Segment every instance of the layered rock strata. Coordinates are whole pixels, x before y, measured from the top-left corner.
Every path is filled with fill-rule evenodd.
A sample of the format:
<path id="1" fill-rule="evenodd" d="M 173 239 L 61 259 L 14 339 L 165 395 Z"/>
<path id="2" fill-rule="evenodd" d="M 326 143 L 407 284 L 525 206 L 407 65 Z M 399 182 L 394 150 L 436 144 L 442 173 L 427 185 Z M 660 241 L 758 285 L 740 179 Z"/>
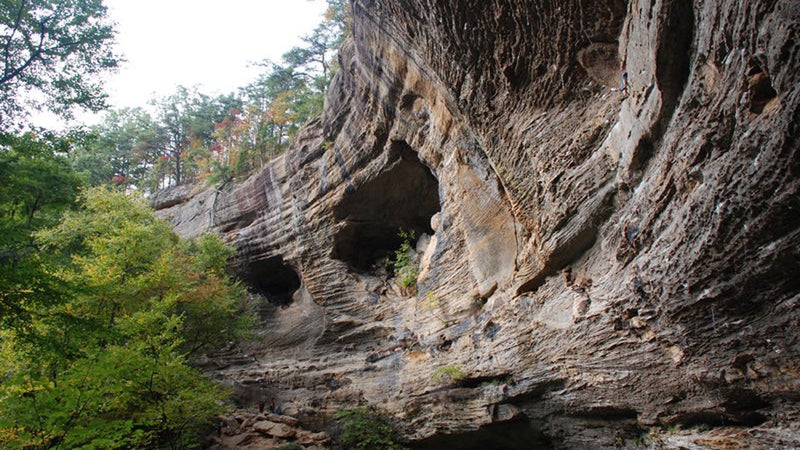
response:
<path id="1" fill-rule="evenodd" d="M 798 446 L 800 254 L 799 8 L 795 1 L 689 0 L 592 1 L 354 0 L 353 38 L 340 54 L 341 69 L 330 88 L 323 117 L 304 129 L 291 149 L 240 185 L 166 197 L 160 211 L 185 236 L 217 231 L 238 249 L 232 267 L 254 292 L 269 300 L 261 309 L 263 326 L 257 343 L 234 358 L 221 358 L 216 375 L 239 386 L 242 407 L 277 400 L 309 427 L 322 426 L 337 409 L 367 404 L 397 422 L 403 437 L 421 448 L 596 448 L 638 444 L 649 427 L 702 427 L 711 431 L 674 435 L 701 448 L 730 428 L 740 445 Z M 386 259 L 400 246 L 399 229 L 415 233 L 418 277 L 414 286 L 400 287 Z M 622 64 L 629 75 L 627 94 L 616 89 Z"/>

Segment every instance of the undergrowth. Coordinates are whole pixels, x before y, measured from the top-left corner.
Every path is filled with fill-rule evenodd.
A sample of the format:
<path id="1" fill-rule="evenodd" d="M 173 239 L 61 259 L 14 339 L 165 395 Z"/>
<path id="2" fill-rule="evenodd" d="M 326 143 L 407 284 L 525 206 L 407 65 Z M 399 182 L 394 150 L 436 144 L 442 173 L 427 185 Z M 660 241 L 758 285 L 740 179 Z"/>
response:
<path id="1" fill-rule="evenodd" d="M 340 410 L 335 413 L 335 417 L 342 425 L 342 430 L 339 436 L 340 442 L 344 448 L 368 450 L 409 450 L 395 441 L 393 429 L 387 423 L 380 419 L 372 412 L 363 407 L 346 410 Z"/>

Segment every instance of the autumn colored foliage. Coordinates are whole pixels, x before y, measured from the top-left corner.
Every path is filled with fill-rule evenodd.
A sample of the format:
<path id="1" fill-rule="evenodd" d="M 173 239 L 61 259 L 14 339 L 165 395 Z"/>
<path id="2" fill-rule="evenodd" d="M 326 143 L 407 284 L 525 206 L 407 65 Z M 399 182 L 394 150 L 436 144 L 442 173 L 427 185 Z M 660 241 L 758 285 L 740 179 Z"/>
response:
<path id="1" fill-rule="evenodd" d="M 86 172 L 95 184 L 109 183 L 136 188 L 149 193 L 171 186 L 201 181 L 220 186 L 235 178 L 242 178 L 264 167 L 267 162 L 284 151 L 304 124 L 321 113 L 325 91 L 338 67 L 334 56 L 350 28 L 349 3 L 342 0 L 328 0 L 329 8 L 323 20 L 311 34 L 302 38 L 303 44 L 286 52 L 280 63 L 264 60 L 257 64 L 265 70 L 255 80 L 232 94 L 212 97 L 190 88 L 179 87 L 174 94 L 151 101 L 151 113 L 142 108 L 111 110 L 104 123 L 91 130 L 96 140 L 74 156 L 77 170 Z"/>

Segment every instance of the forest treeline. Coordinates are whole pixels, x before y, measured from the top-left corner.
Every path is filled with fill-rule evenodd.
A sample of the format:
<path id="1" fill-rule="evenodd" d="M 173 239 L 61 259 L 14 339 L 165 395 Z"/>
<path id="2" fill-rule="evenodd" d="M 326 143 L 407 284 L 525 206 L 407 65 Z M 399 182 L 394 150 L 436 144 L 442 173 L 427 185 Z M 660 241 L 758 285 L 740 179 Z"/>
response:
<path id="1" fill-rule="evenodd" d="M 215 416 L 226 410 L 227 391 L 201 374 L 194 364 L 210 351 L 247 338 L 253 320 L 245 289 L 225 272 L 230 250 L 217 235 L 181 240 L 147 205 L 146 195 L 162 187 L 204 179 L 222 182 L 256 170 L 284 149 L 302 123 L 320 112 L 324 91 L 333 70 L 332 56 L 347 30 L 347 1 L 328 0 L 328 13 L 318 28 L 277 64 L 265 64 L 264 75 L 235 94 L 212 97 L 184 87 L 156 102 L 153 115 L 139 108 L 110 111 L 104 123 L 89 130 L 55 131 L 26 129 L 26 121 L 36 110 L 47 109 L 67 118 L 79 109 L 102 110 L 105 106 L 99 75 L 114 70 L 121 58 L 113 52 L 114 30 L 102 0 L 11 0 L 0 2 L 0 298 L 0 448 L 38 449 L 191 448 L 202 445 Z"/>
<path id="2" fill-rule="evenodd" d="M 174 185 L 201 182 L 219 184 L 245 176 L 261 168 L 272 158 L 285 150 L 301 126 L 321 113 L 326 89 L 337 69 L 336 53 L 344 37 L 349 31 L 349 3 L 344 0 L 328 0 L 328 9 L 322 22 L 308 35 L 302 38 L 303 44 L 286 52 L 280 62 L 262 61 L 257 64 L 265 71 L 252 82 L 230 94 L 209 96 L 194 88 L 180 87 L 171 95 L 151 100 L 149 108 L 125 108 L 109 111 L 101 124 L 93 127 L 85 134 L 83 143 L 73 154 L 73 166 L 96 184 L 111 182 L 118 185 L 133 186 L 149 193 Z"/>

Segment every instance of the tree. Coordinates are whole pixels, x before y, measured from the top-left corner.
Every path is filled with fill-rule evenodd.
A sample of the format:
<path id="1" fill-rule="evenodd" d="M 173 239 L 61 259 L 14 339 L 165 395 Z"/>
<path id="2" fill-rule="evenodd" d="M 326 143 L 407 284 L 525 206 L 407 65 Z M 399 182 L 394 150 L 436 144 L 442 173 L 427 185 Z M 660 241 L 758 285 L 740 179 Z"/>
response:
<path id="1" fill-rule="evenodd" d="M 45 107 L 58 114 L 69 117 L 74 108 L 81 107 L 95 111 L 103 108 L 105 98 L 97 75 L 117 68 L 119 59 L 112 49 L 114 31 L 106 15 L 106 9 L 101 0 L 5 0 L 0 3 L 0 95 L 0 125 L 6 126 L 27 108 L 37 108 Z"/>
<path id="2" fill-rule="evenodd" d="M 283 65 L 265 61 L 260 64 L 269 70 L 240 90 L 250 113 L 249 125 L 252 129 L 248 136 L 254 136 L 254 146 L 261 160 L 266 160 L 282 152 L 288 145 L 292 137 L 303 124 L 320 113 L 322 109 L 323 91 L 314 88 L 309 75 L 298 71 L 296 67 L 288 63 Z"/>
<path id="3" fill-rule="evenodd" d="M 158 166 L 160 179 L 158 187 L 183 184 L 195 181 L 203 161 L 209 161 L 209 150 L 213 144 L 214 125 L 223 119 L 231 108 L 240 106 L 239 100 L 232 96 L 222 96 L 213 98 L 194 90 L 180 86 L 175 93 L 156 102 L 158 111 L 157 120 L 165 140 L 161 158 L 162 164 Z"/>
<path id="4" fill-rule="evenodd" d="M 283 55 L 283 60 L 297 71 L 304 69 L 299 73 L 312 80 L 319 75 L 324 81 L 329 79 L 330 64 L 338 42 L 340 37 L 338 25 L 331 21 L 325 20 L 314 29 L 311 35 L 305 36 L 302 39 L 306 45 L 302 47 L 295 47 Z"/>
<path id="5" fill-rule="evenodd" d="M 59 277 L 73 286 L 81 295 L 82 309 L 106 327 L 114 327 L 116 320 L 160 302 L 182 317 L 187 350 L 193 353 L 230 339 L 240 331 L 237 306 L 242 290 L 228 281 L 223 269 L 230 251 L 214 241 L 220 238 L 210 236 L 202 238 L 199 243 L 183 242 L 173 233 L 169 224 L 155 217 L 148 205 L 139 197 L 102 187 L 87 190 L 82 196 L 82 210 L 66 213 L 58 226 L 38 233 L 38 241 L 48 249 L 64 256 L 64 260 L 57 262 Z M 213 327 L 205 333 L 194 332 L 209 326 Z"/>
<path id="6" fill-rule="evenodd" d="M 352 12 L 350 0 L 327 0 L 328 7 L 325 14 L 325 20 L 331 22 L 335 23 L 338 28 L 338 40 L 334 42 L 334 46 L 338 49 L 341 45 L 344 39 L 352 35 Z"/>
<path id="7" fill-rule="evenodd" d="M 85 175 L 90 185 L 111 184 L 123 186 L 137 185 L 143 188 L 146 184 L 148 170 L 155 165 L 158 155 L 158 148 L 163 145 L 160 132 L 155 122 L 148 113 L 141 108 L 123 108 L 107 112 L 102 124 L 92 127 L 90 131 L 93 138 L 70 154 L 74 170 Z"/>
<path id="8" fill-rule="evenodd" d="M 247 106 L 244 111 L 233 109 L 229 110 L 229 115 L 215 125 L 214 137 L 215 141 L 211 148 L 212 152 L 212 160 L 210 164 L 210 174 L 208 182 L 222 184 L 234 178 L 248 174 L 257 167 L 263 166 L 264 160 L 257 155 L 259 139 L 258 130 L 252 124 L 258 122 L 258 118 L 254 119 L 253 115 L 258 112 L 251 106 Z"/>
<path id="9" fill-rule="evenodd" d="M 37 241 L 51 258 L 44 265 L 64 286 L 63 295 L 46 306 L 22 305 L 32 318 L 25 327 L 0 328 L 0 447 L 9 448 L 189 448 L 210 419 L 221 411 L 225 393 L 188 364 L 191 359 L 242 334 L 250 320 L 241 305 L 242 289 L 225 277 L 224 266 L 231 251 L 217 237 L 207 236 L 193 242 L 181 241 L 142 201 L 121 192 L 102 187 L 87 190 L 82 197 L 80 210 L 69 212 L 58 225 L 37 234 Z"/>
<path id="10" fill-rule="evenodd" d="M 63 210 L 71 205 L 80 183 L 79 179 L 70 169 L 66 154 L 80 139 L 77 135 L 58 135 L 51 133 L 44 133 L 41 137 L 30 132 L 18 136 L 9 134 L 0 134 L 0 177 L 3 181 L 0 185 L 0 252 L 9 250 L 10 246 L 29 245 L 28 238 L 31 231 L 53 224 Z"/>
<path id="11" fill-rule="evenodd" d="M 174 94 L 153 102 L 157 111 L 150 126 L 140 126 L 135 111 L 120 111 L 112 113 L 103 125 L 91 131 L 98 137 L 92 147 L 76 156 L 75 167 L 91 176 L 92 184 L 107 183 L 111 178 L 119 184 L 131 183 L 150 193 L 162 188 L 204 180 L 210 183 L 224 183 L 234 178 L 246 176 L 286 149 L 301 126 L 322 112 L 325 91 L 336 69 L 335 53 L 350 29 L 350 6 L 348 0 L 328 0 L 328 9 L 324 19 L 311 34 L 302 38 L 304 44 L 285 53 L 280 64 L 265 60 L 259 64 L 266 69 L 255 81 L 240 89 L 237 95 L 212 97 L 180 86 Z"/>
<path id="12" fill-rule="evenodd" d="M 64 135 L 44 134 L 38 137 L 31 132 L 18 136 L 0 133 L 0 228 L 0 326 L 24 327 L 30 315 L 23 305 L 46 305 L 61 297 L 60 283 L 42 268 L 39 247 L 31 236 L 35 231 L 55 224 L 63 212 L 74 205 L 74 199 L 81 184 L 80 178 L 72 172 L 65 155 L 81 138 L 76 135 Z"/>

